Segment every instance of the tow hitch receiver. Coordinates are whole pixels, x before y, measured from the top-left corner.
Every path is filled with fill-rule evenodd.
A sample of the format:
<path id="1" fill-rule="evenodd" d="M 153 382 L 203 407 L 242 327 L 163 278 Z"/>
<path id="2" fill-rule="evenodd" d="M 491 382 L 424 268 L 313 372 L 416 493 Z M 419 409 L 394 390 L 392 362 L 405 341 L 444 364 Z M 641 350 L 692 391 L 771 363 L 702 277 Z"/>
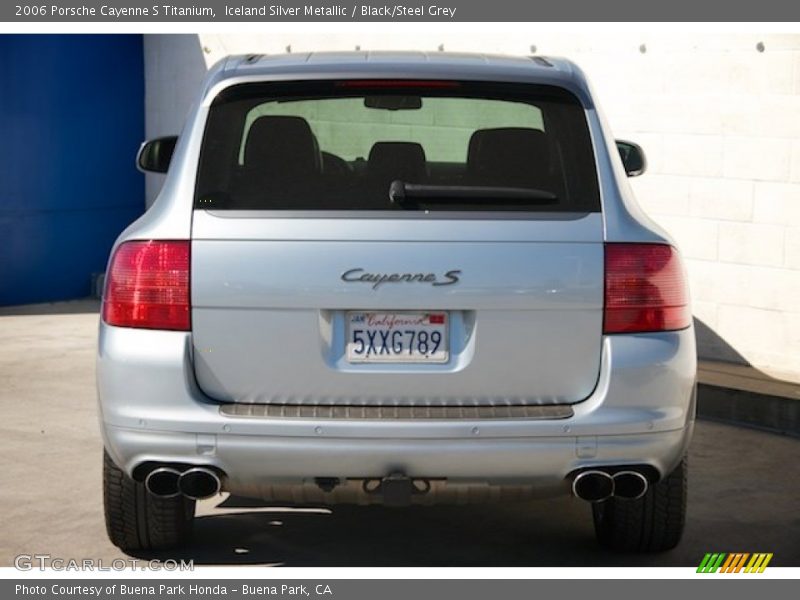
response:
<path id="1" fill-rule="evenodd" d="M 366 479 L 363 483 L 363 489 L 368 494 L 378 494 L 382 495 L 384 505 L 391 507 L 401 507 L 410 506 L 412 495 L 419 495 L 427 493 L 431 488 L 430 481 L 423 479 L 412 479 L 402 473 L 392 473 L 386 477 L 379 479 Z"/>

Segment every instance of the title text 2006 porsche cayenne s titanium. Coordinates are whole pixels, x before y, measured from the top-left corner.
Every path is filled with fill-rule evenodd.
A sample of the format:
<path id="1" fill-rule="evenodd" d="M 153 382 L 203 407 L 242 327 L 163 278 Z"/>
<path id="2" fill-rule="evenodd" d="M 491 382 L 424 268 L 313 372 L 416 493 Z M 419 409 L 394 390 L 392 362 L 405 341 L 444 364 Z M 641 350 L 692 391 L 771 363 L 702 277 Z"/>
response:
<path id="1" fill-rule="evenodd" d="M 676 546 L 683 530 L 686 501 L 686 452 L 694 423 L 696 354 L 682 259 L 668 236 L 639 210 L 625 178 L 644 171 L 644 156 L 636 144 L 614 141 L 580 69 L 563 59 L 437 53 L 346 53 L 229 57 L 210 70 L 180 136 L 145 142 L 137 159 L 142 170 L 169 172 L 156 203 L 118 238 L 110 256 L 99 331 L 98 388 L 105 447 L 104 493 L 107 530 L 113 543 L 128 551 L 163 548 L 187 542 L 197 500 L 222 492 L 274 502 L 406 505 L 524 500 L 569 493 L 590 502 L 600 544 L 624 551 L 660 551 Z"/>

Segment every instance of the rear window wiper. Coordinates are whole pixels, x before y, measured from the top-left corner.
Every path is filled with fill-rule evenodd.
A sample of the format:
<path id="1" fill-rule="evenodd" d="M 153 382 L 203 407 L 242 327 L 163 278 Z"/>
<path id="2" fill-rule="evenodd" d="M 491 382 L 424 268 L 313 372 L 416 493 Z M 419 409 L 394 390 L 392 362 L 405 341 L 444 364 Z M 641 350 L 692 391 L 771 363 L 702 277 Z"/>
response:
<path id="1" fill-rule="evenodd" d="M 500 201 L 504 205 L 522 206 L 531 205 L 551 204 L 558 202 L 558 197 L 551 192 L 534 188 L 495 186 L 413 184 L 398 180 L 393 180 L 389 188 L 389 198 L 392 203 L 407 209 L 417 208 L 421 203 L 427 205 L 450 205 L 489 204 L 495 201 Z"/>

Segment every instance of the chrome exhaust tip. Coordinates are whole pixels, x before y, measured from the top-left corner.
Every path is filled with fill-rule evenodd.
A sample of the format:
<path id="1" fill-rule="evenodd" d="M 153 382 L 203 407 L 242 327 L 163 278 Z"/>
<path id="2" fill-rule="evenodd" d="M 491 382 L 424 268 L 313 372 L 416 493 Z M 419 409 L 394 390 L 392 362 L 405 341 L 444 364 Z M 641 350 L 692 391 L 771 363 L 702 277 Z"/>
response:
<path id="1" fill-rule="evenodd" d="M 147 476 L 144 483 L 148 492 L 155 496 L 163 498 L 169 498 L 178 496 L 180 492 L 178 484 L 181 474 L 178 470 L 170 467 L 160 467 L 151 471 Z"/>
<path id="2" fill-rule="evenodd" d="M 608 473 L 597 470 L 589 470 L 579 473 L 574 479 L 572 485 L 572 490 L 574 495 L 579 498 L 594 503 L 601 502 L 611 497 L 615 491 L 615 481 Z"/>
<path id="3" fill-rule="evenodd" d="M 638 499 L 644 496 L 648 489 L 649 485 L 648 479 L 642 474 L 636 471 L 621 471 L 613 474 L 614 490 L 614 495 L 620 498 L 632 500 Z"/>
<path id="4" fill-rule="evenodd" d="M 178 488 L 183 495 L 191 499 L 200 500 L 216 495 L 221 490 L 221 482 L 219 476 L 213 470 L 203 467 L 195 467 L 189 469 L 181 474 L 178 481 Z"/>

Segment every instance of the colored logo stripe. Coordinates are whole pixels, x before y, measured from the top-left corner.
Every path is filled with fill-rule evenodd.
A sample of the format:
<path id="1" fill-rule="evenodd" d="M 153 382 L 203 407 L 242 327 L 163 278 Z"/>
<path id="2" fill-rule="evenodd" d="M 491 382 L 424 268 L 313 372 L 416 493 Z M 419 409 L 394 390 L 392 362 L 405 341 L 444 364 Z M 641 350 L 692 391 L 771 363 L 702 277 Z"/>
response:
<path id="1" fill-rule="evenodd" d="M 707 553 L 702 560 L 700 565 L 697 570 L 698 573 L 715 573 L 727 555 L 724 553 Z"/>
<path id="2" fill-rule="evenodd" d="M 722 573 L 763 573 L 773 556 L 773 553 L 706 553 L 697 569 L 697 573 L 714 573 L 718 571 Z"/>
<path id="3" fill-rule="evenodd" d="M 744 571 L 746 573 L 763 573 L 773 556 L 773 553 L 760 553 L 758 554 L 754 554 Z"/>
<path id="4" fill-rule="evenodd" d="M 734 553 L 728 555 L 728 557 L 723 564 L 720 572 L 725 573 L 730 573 L 739 572 L 750 555 L 749 553 Z"/>

